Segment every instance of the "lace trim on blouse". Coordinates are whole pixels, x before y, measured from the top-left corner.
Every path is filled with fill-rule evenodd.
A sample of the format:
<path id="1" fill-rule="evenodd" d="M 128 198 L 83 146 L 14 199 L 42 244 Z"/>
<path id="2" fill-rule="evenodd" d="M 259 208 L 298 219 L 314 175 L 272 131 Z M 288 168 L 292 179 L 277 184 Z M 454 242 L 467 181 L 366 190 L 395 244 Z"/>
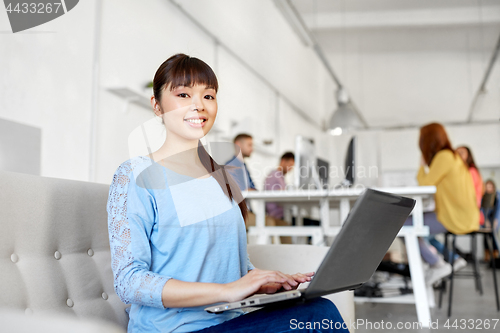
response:
<path id="1" fill-rule="evenodd" d="M 138 230 L 145 230 L 145 234 L 136 237 L 145 237 L 149 240 L 154 221 L 148 221 L 146 216 L 141 216 L 139 211 L 132 214 L 128 210 L 127 201 L 132 185 L 139 194 L 149 195 L 148 191 L 135 185 L 134 171 L 140 164 L 145 162 L 145 156 L 122 163 L 116 171 L 110 188 L 107 208 L 108 214 L 108 228 L 112 261 L 111 265 L 114 275 L 114 284 L 116 293 L 125 304 L 130 303 L 160 308 L 164 308 L 161 298 L 163 287 L 170 277 L 162 276 L 150 271 L 151 255 L 149 251 L 141 251 L 140 259 L 135 257 L 132 244 L 131 223 L 140 224 L 146 226 Z M 154 207 L 144 207 L 146 211 Z M 149 252 L 146 256 L 141 252 Z"/>

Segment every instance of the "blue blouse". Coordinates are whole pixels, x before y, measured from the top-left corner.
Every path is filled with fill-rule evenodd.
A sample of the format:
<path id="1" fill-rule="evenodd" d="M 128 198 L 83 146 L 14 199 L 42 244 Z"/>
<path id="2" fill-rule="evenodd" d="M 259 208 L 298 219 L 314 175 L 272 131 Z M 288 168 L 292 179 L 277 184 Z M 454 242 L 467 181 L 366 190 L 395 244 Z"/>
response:
<path id="1" fill-rule="evenodd" d="M 248 259 L 244 221 L 237 203 L 226 196 L 215 178 L 194 178 L 176 173 L 163 167 L 143 155 L 122 163 L 115 173 L 110 188 L 107 208 L 108 214 L 108 225 L 115 290 L 122 301 L 132 305 L 129 314 L 128 332 L 191 332 L 218 324 L 241 315 L 242 311 L 228 311 L 218 315 L 204 312 L 205 306 L 184 308 L 164 308 L 161 295 L 165 283 L 171 278 L 188 282 L 228 283 L 237 280 L 254 268 Z"/>

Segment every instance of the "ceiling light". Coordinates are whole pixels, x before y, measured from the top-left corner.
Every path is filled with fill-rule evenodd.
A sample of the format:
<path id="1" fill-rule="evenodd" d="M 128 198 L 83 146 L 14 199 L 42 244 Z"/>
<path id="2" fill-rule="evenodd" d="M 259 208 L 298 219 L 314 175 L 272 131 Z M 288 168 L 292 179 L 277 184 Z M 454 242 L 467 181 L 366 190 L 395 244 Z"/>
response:
<path id="1" fill-rule="evenodd" d="M 342 128 L 338 127 L 335 128 L 330 130 L 329 133 L 334 136 L 338 136 L 342 135 Z"/>
<path id="2" fill-rule="evenodd" d="M 364 122 L 359 115 L 354 105 L 351 101 L 347 92 L 344 87 L 340 87 L 336 93 L 336 98 L 338 106 L 334 111 L 331 117 L 328 125 L 329 133 L 333 135 L 341 135 L 344 131 L 354 129 L 365 128 L 366 126 Z"/>

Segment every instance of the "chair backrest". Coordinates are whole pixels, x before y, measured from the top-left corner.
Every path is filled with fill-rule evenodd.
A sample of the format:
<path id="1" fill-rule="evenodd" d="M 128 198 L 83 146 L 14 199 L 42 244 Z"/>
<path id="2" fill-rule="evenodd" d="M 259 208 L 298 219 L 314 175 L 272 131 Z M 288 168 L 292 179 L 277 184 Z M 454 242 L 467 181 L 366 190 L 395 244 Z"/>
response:
<path id="1" fill-rule="evenodd" d="M 122 303 L 114 291 L 108 235 L 106 205 L 109 186 L 100 184 L 43 177 L 0 171 L 0 307 L 23 309 L 27 313 L 48 311 L 102 319 L 114 322 L 123 327 L 127 327 L 128 317 L 125 311 L 126 305 Z"/>

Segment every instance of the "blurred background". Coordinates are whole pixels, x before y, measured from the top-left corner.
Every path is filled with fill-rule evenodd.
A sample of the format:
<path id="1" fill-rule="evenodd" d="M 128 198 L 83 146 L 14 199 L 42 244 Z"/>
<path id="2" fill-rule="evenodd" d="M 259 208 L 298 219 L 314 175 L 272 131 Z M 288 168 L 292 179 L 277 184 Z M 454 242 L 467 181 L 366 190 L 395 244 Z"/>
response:
<path id="1" fill-rule="evenodd" d="M 254 0 L 250 1 L 230 0 L 86 0 L 55 20 L 25 31 L 12 33 L 6 11 L 0 9 L 0 169 L 109 184 L 118 165 L 131 156 L 131 137 L 142 123 L 150 124 L 157 135 L 150 140 L 153 147 L 161 140 L 162 130 L 149 105 L 151 89 L 146 87 L 159 65 L 171 55 L 182 52 L 202 59 L 213 68 L 219 79 L 219 113 L 214 127 L 205 140 L 231 142 L 236 133 L 250 133 L 254 139 L 254 151 L 247 163 L 257 188 L 262 189 L 266 169 L 277 165 L 279 157 L 286 151 L 296 151 L 296 135 L 314 140 L 315 156 L 329 162 L 331 185 L 343 179 L 342 169 L 349 141 L 354 134 L 357 139 L 356 159 L 359 183 L 368 186 L 416 186 L 415 176 L 419 166 L 418 128 L 429 122 L 443 122 L 454 146 L 469 145 L 484 179 L 491 178 L 500 184 L 500 71 L 496 57 L 500 32 L 500 2 L 493 0 Z M 332 118 L 334 111 L 346 108 L 356 115 L 352 125 L 336 125 Z"/>

